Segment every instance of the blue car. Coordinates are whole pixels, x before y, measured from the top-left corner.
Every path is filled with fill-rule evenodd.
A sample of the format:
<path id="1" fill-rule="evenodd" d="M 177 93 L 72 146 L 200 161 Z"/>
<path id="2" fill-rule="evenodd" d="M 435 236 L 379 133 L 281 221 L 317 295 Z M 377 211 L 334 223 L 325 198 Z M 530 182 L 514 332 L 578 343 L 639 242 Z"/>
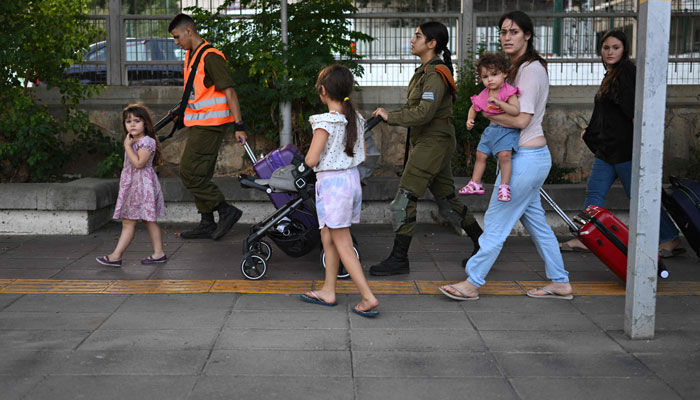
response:
<path id="1" fill-rule="evenodd" d="M 156 85 L 183 85 L 183 63 L 185 52 L 175 44 L 173 38 L 126 38 L 126 62 L 144 62 L 144 64 L 137 64 L 125 65 L 129 85 L 139 85 L 143 86 Z M 65 71 L 66 77 L 75 78 L 86 84 L 104 84 L 107 80 L 107 44 L 105 40 L 91 45 L 85 57 L 85 63 L 72 65 Z M 178 61 L 172 65 L 165 65 L 147 64 L 151 61 Z"/>

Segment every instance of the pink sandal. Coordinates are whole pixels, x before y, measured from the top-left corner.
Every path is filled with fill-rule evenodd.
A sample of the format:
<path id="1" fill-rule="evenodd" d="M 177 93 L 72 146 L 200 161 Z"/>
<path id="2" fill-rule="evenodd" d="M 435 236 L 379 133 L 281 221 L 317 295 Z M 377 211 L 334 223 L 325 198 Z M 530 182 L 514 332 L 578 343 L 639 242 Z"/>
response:
<path id="1" fill-rule="evenodd" d="M 507 202 L 511 201 L 511 199 L 510 186 L 506 184 L 500 184 L 499 187 L 497 199 L 503 202 Z"/>
<path id="2" fill-rule="evenodd" d="M 470 180 L 468 184 L 459 190 L 458 193 L 461 195 L 483 195 L 485 192 L 483 185 L 473 182 L 475 181 Z"/>

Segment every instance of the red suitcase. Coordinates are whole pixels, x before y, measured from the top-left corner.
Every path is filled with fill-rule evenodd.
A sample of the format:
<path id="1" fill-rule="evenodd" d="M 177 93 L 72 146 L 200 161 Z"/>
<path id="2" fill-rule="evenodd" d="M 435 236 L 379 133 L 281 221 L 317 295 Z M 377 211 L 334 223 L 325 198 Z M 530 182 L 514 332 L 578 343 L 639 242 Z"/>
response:
<path id="1" fill-rule="evenodd" d="M 627 265 L 628 238 L 629 234 L 628 227 L 609 211 L 601 207 L 592 205 L 588 207 L 575 218 L 580 226 L 576 225 L 558 206 L 542 188 L 540 192 L 542 196 L 568 225 L 572 233 L 614 273 L 622 280 L 626 282 Z M 666 279 L 670 274 L 663 263 L 659 258 L 658 267 L 658 276 Z"/>

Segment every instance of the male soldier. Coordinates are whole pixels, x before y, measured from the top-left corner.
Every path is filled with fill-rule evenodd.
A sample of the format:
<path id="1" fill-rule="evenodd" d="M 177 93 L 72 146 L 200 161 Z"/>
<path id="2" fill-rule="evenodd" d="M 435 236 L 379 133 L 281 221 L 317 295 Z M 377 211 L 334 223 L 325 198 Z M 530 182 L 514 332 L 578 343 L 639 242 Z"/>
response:
<path id="1" fill-rule="evenodd" d="M 482 230 L 470 212 L 456 197 L 450 162 L 456 147 L 455 133 L 452 116 L 452 95 L 455 89 L 451 71 L 437 55 L 444 51 L 445 57 L 449 62 L 449 51 L 446 47 L 447 41 L 447 29 L 439 22 L 428 22 L 419 27 L 412 42 L 412 54 L 421 56 L 423 63 L 416 71 L 409 84 L 407 95 L 407 104 L 399 110 L 389 112 L 379 107 L 372 115 L 380 115 L 390 125 L 409 126 L 411 150 L 401 178 L 398 191 L 390 206 L 392 213 L 392 226 L 396 233 L 392 251 L 388 258 L 370 268 L 370 274 L 382 276 L 409 273 L 409 263 L 407 254 L 416 223 L 416 207 L 418 198 L 423 197 L 426 189 L 431 191 L 438 205 L 440 214 L 451 224 L 463 228 L 474 243 L 473 255 L 479 249 L 478 240 Z"/>
<path id="2" fill-rule="evenodd" d="M 184 185 L 194 198 L 196 207 L 201 216 L 201 222 L 196 228 L 179 234 L 183 239 L 204 238 L 220 239 L 232 228 L 242 215 L 242 211 L 228 204 L 220 190 L 212 181 L 218 154 L 225 133 L 233 126 L 237 140 L 243 145 L 246 139 L 237 95 L 234 89 L 234 84 L 223 53 L 213 48 L 209 48 L 204 51 L 197 67 L 194 82 L 185 113 L 183 123 L 188 129 L 188 138 L 181 160 L 179 172 Z M 192 18 L 184 14 L 179 14 L 172 19 L 168 29 L 177 45 L 186 51 L 184 79 L 187 83 L 192 61 L 196 58 L 199 48 L 209 44 L 198 33 Z M 214 219 L 214 211 L 218 212 L 219 217 L 218 226 Z"/>

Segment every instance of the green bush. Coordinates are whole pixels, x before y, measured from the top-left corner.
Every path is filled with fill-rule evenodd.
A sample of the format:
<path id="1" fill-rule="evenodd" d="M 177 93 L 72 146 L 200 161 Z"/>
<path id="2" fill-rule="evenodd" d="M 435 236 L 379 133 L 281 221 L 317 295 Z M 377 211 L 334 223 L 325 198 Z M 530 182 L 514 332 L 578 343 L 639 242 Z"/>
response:
<path id="1" fill-rule="evenodd" d="M 87 16 L 87 0 L 5 0 L 0 3 L 0 23 L 3 27 L 3 49 L 0 53 L 0 99 L 3 105 L 0 111 L 0 182 L 46 181 L 54 179 L 65 162 L 81 150 L 110 152 L 114 145 L 91 126 L 85 113 L 77 110 L 80 101 L 97 93 L 100 87 L 83 85 L 75 79 L 66 79 L 63 72 L 72 64 L 80 63 L 90 44 L 102 37 L 103 33 L 92 25 Z M 62 109 L 57 111 L 62 117 L 58 120 L 43 106 L 37 104 L 30 82 L 43 84 L 49 89 L 56 89 L 61 95 Z"/>
<path id="2" fill-rule="evenodd" d="M 323 67 L 335 63 L 337 57 L 357 75 L 361 76 L 363 71 L 356 61 L 361 57 L 353 53 L 352 42 L 369 41 L 371 37 L 351 30 L 347 15 L 357 11 L 351 0 L 308 0 L 288 4 L 288 51 L 284 47 L 280 35 L 280 0 L 256 0 L 240 1 L 242 7 L 259 7 L 261 11 L 245 19 L 233 19 L 225 14 L 226 7 L 239 1 L 227 0 L 213 13 L 198 7 L 187 8 L 193 16 L 202 35 L 224 53 L 232 71 L 244 118 L 250 133 L 262 135 L 275 142 L 279 139 L 280 123 L 278 119 L 280 101 L 291 101 L 293 115 L 292 130 L 296 144 L 303 145 L 309 141 L 310 131 L 307 120 L 310 115 L 324 111 L 314 87 L 318 73 Z"/>

